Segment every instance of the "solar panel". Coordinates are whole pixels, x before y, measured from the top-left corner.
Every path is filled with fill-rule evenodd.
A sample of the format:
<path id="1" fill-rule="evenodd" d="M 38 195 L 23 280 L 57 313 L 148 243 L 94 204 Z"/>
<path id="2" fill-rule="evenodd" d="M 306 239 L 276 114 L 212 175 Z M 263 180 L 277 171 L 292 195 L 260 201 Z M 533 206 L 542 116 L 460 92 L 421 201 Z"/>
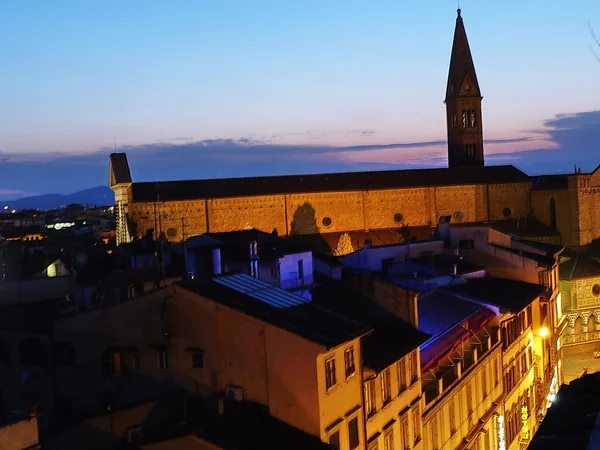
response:
<path id="1" fill-rule="evenodd" d="M 238 274 L 217 278 L 214 281 L 216 282 L 276 308 L 286 308 L 300 305 L 310 303 L 309 299 L 296 295 L 258 279 L 245 274 Z"/>

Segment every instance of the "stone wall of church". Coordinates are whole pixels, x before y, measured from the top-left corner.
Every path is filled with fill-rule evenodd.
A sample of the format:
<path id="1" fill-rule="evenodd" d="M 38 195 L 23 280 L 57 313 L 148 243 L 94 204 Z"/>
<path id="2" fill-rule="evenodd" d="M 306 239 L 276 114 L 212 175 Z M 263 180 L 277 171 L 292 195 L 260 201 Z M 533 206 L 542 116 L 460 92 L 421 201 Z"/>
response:
<path id="1" fill-rule="evenodd" d="M 441 187 L 433 187 L 371 191 L 327 192 L 182 201 L 156 203 L 129 203 L 129 218 L 136 223 L 135 235 L 142 236 L 150 229 L 161 228 L 170 241 L 181 241 L 183 226 L 186 237 L 207 232 L 219 232 L 255 228 L 268 232 L 275 230 L 281 235 L 292 234 L 306 234 L 368 229 L 395 228 L 405 224 L 409 226 L 436 225 L 440 216 L 451 215 L 454 222 L 484 221 L 488 219 L 488 209 L 493 218 L 506 218 L 505 209 L 510 208 L 510 217 L 525 217 L 530 209 L 527 183 L 502 185 L 476 185 Z"/>
<path id="2" fill-rule="evenodd" d="M 574 181 L 569 185 L 570 191 L 576 192 L 577 199 L 578 221 L 580 245 L 585 245 L 589 243 L 600 236 L 600 170 L 596 173 L 591 175 L 578 175 Z"/>
<path id="3" fill-rule="evenodd" d="M 562 244 L 568 246 L 578 245 L 578 234 L 574 228 L 576 217 L 576 205 L 572 204 L 570 192 L 566 190 L 546 190 L 542 191 L 531 191 L 531 203 L 534 215 L 537 220 L 547 226 L 551 226 L 550 202 L 554 199 L 556 212 L 556 226 L 561 235 Z"/>
<path id="4" fill-rule="evenodd" d="M 287 220 L 290 234 L 309 234 L 321 232 L 335 232 L 353 230 L 360 230 L 365 228 L 363 192 L 358 190 L 351 192 L 332 192 L 301 194 L 287 194 Z"/>
<path id="5" fill-rule="evenodd" d="M 220 232 L 255 228 L 268 232 L 275 230 L 281 235 L 286 234 L 285 195 L 273 195 L 271 196 L 237 197 L 233 198 L 211 199 L 207 201 L 208 217 L 209 217 L 208 226 L 210 232 Z"/>
<path id="6" fill-rule="evenodd" d="M 526 218 L 530 212 L 531 208 L 530 194 L 531 183 L 499 184 L 488 185 L 487 194 L 489 198 L 489 220 L 499 220 L 513 218 Z"/>
<path id="7" fill-rule="evenodd" d="M 435 219 L 432 215 L 431 210 L 432 206 L 430 188 L 416 188 L 414 189 L 398 189 L 374 191 L 368 191 L 364 192 L 364 212 L 366 228 L 378 229 L 385 228 L 396 228 L 404 224 L 417 226 L 418 225 L 429 224 Z"/>

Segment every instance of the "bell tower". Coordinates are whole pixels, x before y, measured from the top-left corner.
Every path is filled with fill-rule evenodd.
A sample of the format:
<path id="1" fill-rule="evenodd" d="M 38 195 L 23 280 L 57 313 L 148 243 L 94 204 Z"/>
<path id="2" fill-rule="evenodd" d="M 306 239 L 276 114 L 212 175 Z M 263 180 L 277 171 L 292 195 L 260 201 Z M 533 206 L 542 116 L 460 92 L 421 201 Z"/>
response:
<path id="1" fill-rule="evenodd" d="M 481 109 L 482 98 L 460 9 L 458 9 L 449 69 L 445 101 L 447 118 L 448 157 L 449 167 L 484 166 L 482 114 Z"/>

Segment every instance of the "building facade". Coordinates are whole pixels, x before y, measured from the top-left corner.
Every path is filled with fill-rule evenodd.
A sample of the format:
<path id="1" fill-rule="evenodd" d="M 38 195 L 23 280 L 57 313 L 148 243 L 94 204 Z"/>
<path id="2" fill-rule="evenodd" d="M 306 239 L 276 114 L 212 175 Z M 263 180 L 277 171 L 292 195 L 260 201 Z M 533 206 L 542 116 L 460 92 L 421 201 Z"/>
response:
<path id="1" fill-rule="evenodd" d="M 460 10 L 457 18 L 445 99 L 447 116 L 449 168 L 332 174 L 163 182 L 133 182 L 125 153 L 115 153 L 110 156 L 109 183 L 115 194 L 117 225 L 117 243 L 126 242 L 151 230 L 157 236 L 162 234 L 171 241 L 179 241 L 195 234 L 255 228 L 284 235 L 394 228 L 402 226 L 436 226 L 441 216 L 451 216 L 454 222 L 491 221 L 513 219 L 535 219 L 559 231 L 563 244 L 570 247 L 585 245 L 600 236 L 600 221 L 593 219 L 600 215 L 600 167 L 593 172 L 530 177 L 513 166 L 484 166 L 482 97 Z"/>

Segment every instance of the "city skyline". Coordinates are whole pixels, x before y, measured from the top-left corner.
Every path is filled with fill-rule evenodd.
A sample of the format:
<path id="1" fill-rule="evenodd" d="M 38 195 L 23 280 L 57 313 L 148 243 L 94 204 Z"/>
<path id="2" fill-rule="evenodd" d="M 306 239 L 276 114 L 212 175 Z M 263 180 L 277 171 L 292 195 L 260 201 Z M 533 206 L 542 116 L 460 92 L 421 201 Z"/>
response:
<path id="1" fill-rule="evenodd" d="M 58 7 L 14 5 L 3 12 L 9 25 L 1 32 L 9 67 L 0 77 L 5 85 L 14 86 L 4 102 L 8 113 L 0 139 L 0 198 L 7 199 L 30 194 L 73 191 L 106 183 L 106 157 L 113 148 L 127 152 L 137 170 L 132 175 L 138 180 L 265 175 L 446 165 L 445 112 L 442 103 L 456 13 L 450 1 L 403 6 L 387 2 L 373 9 L 355 2 L 332 2 L 324 6 L 310 1 L 299 7 L 265 1 L 259 3 L 229 2 L 225 5 L 182 3 L 177 9 L 154 5 L 146 10 L 134 2 L 125 7 L 109 1 L 100 8 L 63 1 Z M 600 16 L 600 7 L 589 0 L 564 10 L 555 2 L 537 2 L 517 9 L 517 2 L 495 6 L 462 1 L 461 7 L 484 99 L 483 112 L 486 160 L 490 164 L 513 164 L 531 174 L 573 171 L 573 164 L 592 171 L 598 164 L 597 150 L 600 145 L 600 91 L 597 86 L 600 68 L 592 52 L 587 20 Z M 560 25 L 561 33 L 546 32 Z"/>

